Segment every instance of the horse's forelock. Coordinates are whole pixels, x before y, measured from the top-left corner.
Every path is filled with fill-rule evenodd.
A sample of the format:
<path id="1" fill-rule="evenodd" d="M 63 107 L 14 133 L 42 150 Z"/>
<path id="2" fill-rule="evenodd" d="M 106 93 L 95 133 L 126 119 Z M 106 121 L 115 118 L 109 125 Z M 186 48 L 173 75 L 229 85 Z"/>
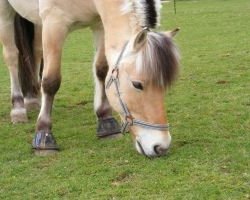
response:
<path id="1" fill-rule="evenodd" d="M 179 61 L 179 54 L 177 48 L 173 42 L 171 38 L 168 37 L 161 33 L 149 32 L 147 41 L 140 51 L 136 54 L 136 68 L 139 73 L 142 73 L 146 80 L 152 84 L 158 87 L 166 88 L 172 84 L 176 77 L 178 71 Z"/>

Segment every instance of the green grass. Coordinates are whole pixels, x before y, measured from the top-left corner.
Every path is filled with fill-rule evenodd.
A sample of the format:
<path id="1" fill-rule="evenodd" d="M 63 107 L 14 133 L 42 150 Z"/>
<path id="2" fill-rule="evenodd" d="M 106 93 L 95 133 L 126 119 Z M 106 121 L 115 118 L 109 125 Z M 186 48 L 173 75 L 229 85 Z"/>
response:
<path id="1" fill-rule="evenodd" d="M 199 1 L 177 1 L 177 15 L 174 15 L 173 4 L 164 4 L 161 29 L 172 28 L 176 26 L 181 26 L 181 33 L 175 38 L 182 53 L 182 68 L 179 80 L 166 96 L 166 111 L 172 127 L 173 144 L 169 156 L 150 160 L 136 153 L 129 135 L 117 140 L 98 140 L 95 136 L 96 120 L 93 110 L 93 86 L 92 71 L 93 49 L 91 32 L 87 30 L 72 33 L 65 44 L 63 60 L 63 80 L 61 88 L 56 97 L 53 112 L 53 131 L 62 150 L 58 155 L 47 157 L 35 157 L 31 151 L 31 143 L 34 132 L 37 111 L 29 114 L 30 121 L 26 124 L 11 125 L 9 115 L 10 108 L 9 85 L 9 77 L 7 69 L 4 65 L 1 56 L 0 63 L 0 194 L 0 199 L 169 199 L 188 199 L 192 200 L 213 199 L 250 199 L 250 67 L 250 48 L 249 44 L 250 20 L 250 0 L 201 0 Z"/>

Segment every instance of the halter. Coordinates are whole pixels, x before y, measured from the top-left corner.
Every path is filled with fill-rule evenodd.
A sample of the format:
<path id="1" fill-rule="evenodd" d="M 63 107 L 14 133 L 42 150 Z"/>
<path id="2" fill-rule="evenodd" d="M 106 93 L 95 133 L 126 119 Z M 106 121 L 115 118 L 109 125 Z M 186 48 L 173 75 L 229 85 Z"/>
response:
<path id="1" fill-rule="evenodd" d="M 126 48 L 128 44 L 128 42 L 126 42 L 119 56 L 113 69 L 112 68 L 112 73 L 106 85 L 106 89 L 109 89 L 112 84 L 113 83 L 114 83 L 116 91 L 117 96 L 120 104 L 123 111 L 124 120 L 121 129 L 121 131 L 123 134 L 129 130 L 127 129 L 131 126 L 135 126 L 134 125 L 149 129 L 163 131 L 168 131 L 169 129 L 169 125 L 167 124 L 155 124 L 136 119 L 132 116 L 126 104 L 122 99 L 121 97 L 121 93 L 119 87 L 119 64 L 122 58 Z"/>

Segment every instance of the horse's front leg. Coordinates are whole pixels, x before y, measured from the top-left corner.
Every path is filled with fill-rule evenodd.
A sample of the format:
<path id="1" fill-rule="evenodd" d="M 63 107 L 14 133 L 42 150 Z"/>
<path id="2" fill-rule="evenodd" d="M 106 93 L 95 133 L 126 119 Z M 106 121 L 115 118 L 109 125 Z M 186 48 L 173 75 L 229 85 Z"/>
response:
<path id="1" fill-rule="evenodd" d="M 36 132 L 35 137 L 33 141 L 33 147 L 36 151 L 35 152 L 40 154 L 41 153 L 43 154 L 52 153 L 58 150 L 58 147 L 54 138 L 51 131 L 52 125 L 51 116 L 54 97 L 60 86 L 61 80 L 61 74 L 60 70 L 61 64 L 61 57 L 63 44 L 65 40 L 68 30 L 64 24 L 59 22 L 59 20 L 55 22 L 50 17 L 46 17 L 46 19 L 43 23 L 43 29 L 42 33 L 43 37 L 44 67 L 42 78 L 41 87 L 42 98 L 41 107 L 36 126 Z"/>
<path id="2" fill-rule="evenodd" d="M 104 39 L 104 32 L 102 28 L 103 27 L 100 27 L 93 30 L 96 48 L 96 52 L 95 57 L 93 69 L 94 73 L 95 85 L 94 108 L 96 114 L 98 119 L 97 132 L 97 137 L 101 138 L 105 137 L 116 136 L 120 136 L 121 130 L 121 128 L 119 124 L 112 115 L 112 110 L 107 98 L 105 91 L 105 80 L 107 73 L 108 69 L 108 65 L 105 54 Z"/>

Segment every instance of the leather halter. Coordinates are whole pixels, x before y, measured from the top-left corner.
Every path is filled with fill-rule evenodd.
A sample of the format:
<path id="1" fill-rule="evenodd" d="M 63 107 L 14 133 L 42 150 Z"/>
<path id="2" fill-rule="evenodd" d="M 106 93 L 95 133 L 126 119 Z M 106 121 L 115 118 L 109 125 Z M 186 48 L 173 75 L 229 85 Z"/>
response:
<path id="1" fill-rule="evenodd" d="M 128 128 L 135 125 L 138 126 L 148 129 L 163 131 L 168 131 L 169 129 L 169 125 L 167 124 L 155 124 L 136 119 L 132 116 L 126 104 L 122 99 L 121 97 L 121 93 L 119 87 L 119 64 L 122 58 L 126 48 L 128 44 L 128 42 L 126 42 L 119 56 L 113 69 L 112 68 L 112 73 L 106 85 L 106 89 L 109 89 L 113 82 L 116 90 L 116 94 L 118 98 L 120 104 L 123 111 L 124 120 L 121 129 L 121 131 L 123 134 L 128 131 Z"/>

